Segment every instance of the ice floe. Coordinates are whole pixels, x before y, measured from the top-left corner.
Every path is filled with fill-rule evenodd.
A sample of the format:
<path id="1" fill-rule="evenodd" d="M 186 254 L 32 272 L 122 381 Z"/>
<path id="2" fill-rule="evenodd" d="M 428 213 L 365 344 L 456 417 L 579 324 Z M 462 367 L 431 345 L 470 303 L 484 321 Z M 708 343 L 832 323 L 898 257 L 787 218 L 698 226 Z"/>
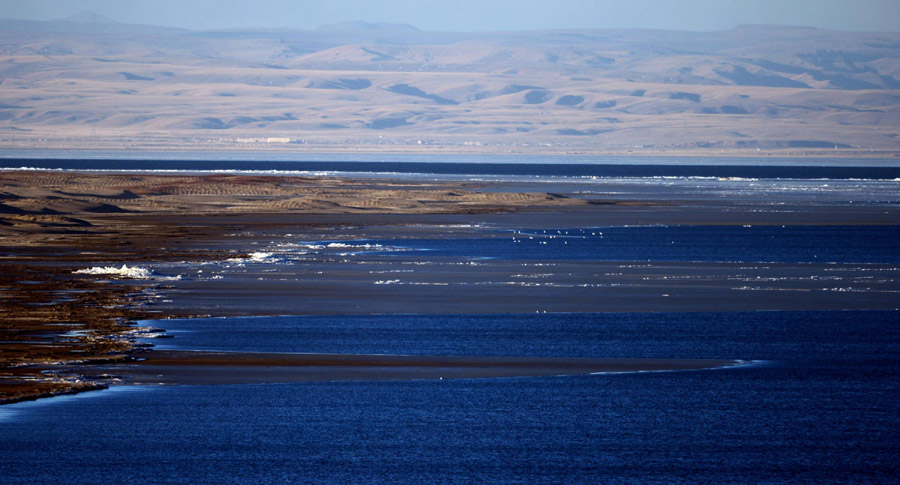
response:
<path id="1" fill-rule="evenodd" d="M 105 267 L 94 267 L 82 269 L 74 271 L 75 274 L 104 275 L 115 276 L 138 279 L 146 279 L 150 278 L 152 273 L 149 269 L 137 266 L 130 267 L 124 264 L 120 267 L 111 266 Z"/>
<path id="2" fill-rule="evenodd" d="M 249 253 L 246 257 L 232 258 L 225 261 L 232 263 L 237 263 L 241 265 L 245 263 L 252 263 L 271 264 L 283 262 L 283 258 L 271 252 L 258 251 Z"/>
<path id="3" fill-rule="evenodd" d="M 157 275 L 150 269 L 138 266 L 133 266 L 129 267 L 126 263 L 119 267 L 112 266 L 102 267 L 94 267 L 81 269 L 73 272 L 75 274 L 83 274 L 103 276 L 108 276 L 135 279 L 151 279 L 155 281 L 178 281 L 182 279 L 182 275 L 169 276 Z"/>
<path id="4" fill-rule="evenodd" d="M 371 249 L 376 249 L 383 248 L 383 246 L 379 244 L 351 244 L 336 242 L 332 242 L 334 243 L 330 243 L 325 247 L 330 248 L 348 248 Z"/>

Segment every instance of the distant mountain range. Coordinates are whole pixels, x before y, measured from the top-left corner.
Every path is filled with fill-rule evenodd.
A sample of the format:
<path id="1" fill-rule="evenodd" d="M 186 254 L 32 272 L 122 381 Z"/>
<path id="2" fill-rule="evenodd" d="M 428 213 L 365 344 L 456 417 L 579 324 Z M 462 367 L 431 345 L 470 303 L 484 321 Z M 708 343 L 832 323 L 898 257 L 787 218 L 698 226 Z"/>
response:
<path id="1" fill-rule="evenodd" d="M 476 33 L 425 32 L 408 25 L 351 22 L 312 30 L 246 29 L 199 31 L 117 23 L 95 14 L 84 14 L 64 20 L 47 22 L 0 20 L 0 148 L 45 146 L 62 148 L 127 147 L 150 149 L 201 148 L 320 149 L 477 150 L 520 153 L 568 152 L 572 153 L 766 151 L 893 154 L 900 151 L 900 33 L 839 32 L 808 28 L 749 25 L 715 33 L 642 30 L 588 30 Z"/>

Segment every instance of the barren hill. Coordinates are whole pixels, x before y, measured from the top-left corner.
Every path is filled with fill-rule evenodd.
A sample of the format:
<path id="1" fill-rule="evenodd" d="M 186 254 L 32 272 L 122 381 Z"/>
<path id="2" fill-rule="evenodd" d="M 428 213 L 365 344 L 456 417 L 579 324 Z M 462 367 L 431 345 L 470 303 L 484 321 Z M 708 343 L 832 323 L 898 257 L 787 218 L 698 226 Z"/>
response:
<path id="1" fill-rule="evenodd" d="M 428 33 L 407 25 L 348 23 L 308 31 L 258 30 L 195 31 L 120 24 L 88 15 L 57 22 L 0 21 L 0 148 L 76 148 L 316 150 L 361 149 L 467 150 L 522 153 L 684 152 L 733 150 L 892 154 L 900 151 L 900 33 L 838 32 L 807 28 L 748 26 L 717 32 L 615 30 L 490 33 Z"/>

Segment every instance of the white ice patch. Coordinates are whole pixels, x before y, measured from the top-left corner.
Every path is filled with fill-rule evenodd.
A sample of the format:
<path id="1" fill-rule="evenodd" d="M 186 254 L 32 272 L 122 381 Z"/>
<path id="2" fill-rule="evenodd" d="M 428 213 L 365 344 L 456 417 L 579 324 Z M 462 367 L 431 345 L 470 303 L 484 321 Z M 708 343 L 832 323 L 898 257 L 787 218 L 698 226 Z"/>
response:
<path id="1" fill-rule="evenodd" d="M 263 263 L 276 262 L 277 260 L 274 256 L 274 254 L 269 252 L 254 252 L 249 254 L 247 261 L 257 263 Z"/>
<path id="2" fill-rule="evenodd" d="M 360 244 L 356 245 L 344 243 L 330 243 L 325 247 L 330 248 L 343 248 L 366 249 L 379 249 L 384 247 L 379 244 Z"/>
<path id="3" fill-rule="evenodd" d="M 176 275 L 174 276 L 153 276 L 153 279 L 159 281 L 178 281 L 182 280 L 182 275 Z"/>
<path id="4" fill-rule="evenodd" d="M 136 266 L 132 267 L 130 267 L 124 264 L 118 268 L 113 266 L 105 267 L 93 267 L 74 271 L 75 274 L 104 275 L 115 276 L 137 279 L 146 279 L 150 278 L 152 273 L 149 269 Z"/>
<path id="5" fill-rule="evenodd" d="M 244 258 L 231 258 L 225 261 L 232 263 L 244 264 L 245 263 L 273 264 L 282 262 L 282 258 L 279 257 L 270 252 L 259 251 L 250 253 Z"/>
<path id="6" fill-rule="evenodd" d="M 316 244 L 299 244 L 295 247 L 302 248 L 313 250 L 320 250 L 325 248 L 325 246 L 324 245 Z"/>

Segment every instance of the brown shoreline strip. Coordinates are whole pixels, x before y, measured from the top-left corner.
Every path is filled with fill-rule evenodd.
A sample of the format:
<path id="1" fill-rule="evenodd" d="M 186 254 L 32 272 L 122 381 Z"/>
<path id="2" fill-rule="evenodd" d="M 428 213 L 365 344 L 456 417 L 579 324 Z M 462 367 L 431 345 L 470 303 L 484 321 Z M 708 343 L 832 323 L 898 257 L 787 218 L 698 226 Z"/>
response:
<path id="1" fill-rule="evenodd" d="M 557 376 L 608 373 L 713 369 L 738 365 L 743 362 L 738 360 L 695 359 L 655 359 L 504 357 L 381 355 L 309 354 L 168 351 L 158 350 L 144 354 L 146 358 L 134 363 L 92 367 L 86 370 L 116 375 L 122 384 L 179 384 L 202 385 L 256 383 L 381 380 L 440 379 Z"/>

